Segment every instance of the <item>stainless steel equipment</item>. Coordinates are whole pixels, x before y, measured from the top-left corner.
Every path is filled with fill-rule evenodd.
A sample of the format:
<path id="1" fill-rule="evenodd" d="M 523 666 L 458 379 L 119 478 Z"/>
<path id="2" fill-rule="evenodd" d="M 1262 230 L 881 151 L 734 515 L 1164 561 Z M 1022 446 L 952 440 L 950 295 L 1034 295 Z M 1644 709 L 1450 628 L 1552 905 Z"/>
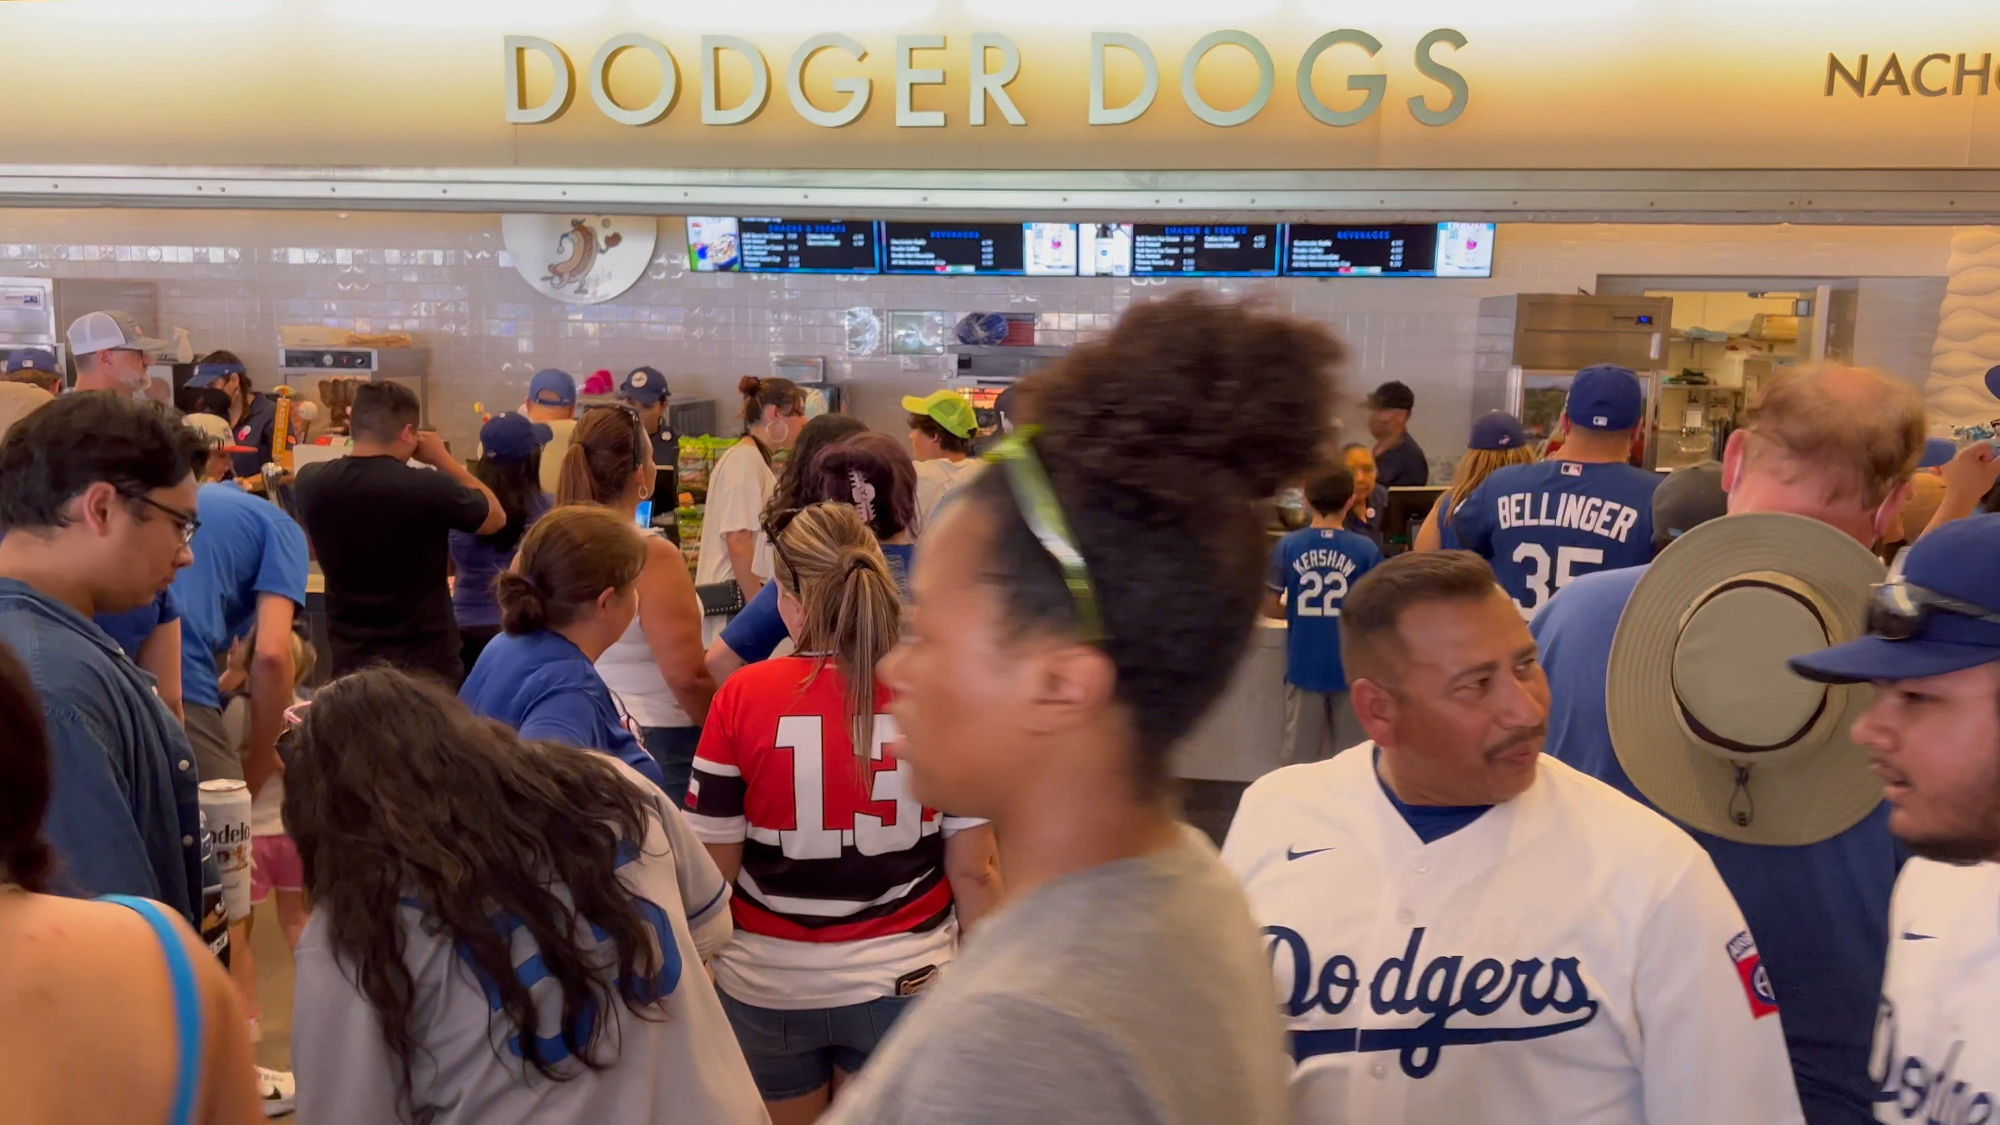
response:
<path id="1" fill-rule="evenodd" d="M 428 348 L 287 347 L 279 348 L 279 380 L 294 388 L 296 399 L 314 401 L 329 408 L 321 389 L 321 381 L 334 378 L 373 381 L 395 381 L 409 387 L 419 400 L 423 425 L 431 424 L 429 412 L 428 376 L 431 354 Z"/>
<path id="2" fill-rule="evenodd" d="M 1006 387 L 1042 369 L 1064 354 L 1067 349 L 1061 346 L 1033 345 L 952 345 L 946 351 L 955 359 L 955 370 L 949 381 L 961 386 Z"/>
<path id="3" fill-rule="evenodd" d="M 54 306 L 53 281 L 41 278 L 0 278 L 0 365 L 15 351 L 28 348 L 38 348 L 55 352 L 59 361 L 65 360 L 65 349 L 60 342 Z"/>
<path id="4" fill-rule="evenodd" d="M 1472 406 L 1473 417 L 1499 409 L 1516 415 L 1534 438 L 1544 439 L 1556 432 L 1571 380 L 1578 369 L 1597 363 L 1616 363 L 1633 369 L 1647 386 L 1647 416 L 1651 418 L 1659 401 L 1668 335 L 1671 329 L 1672 303 L 1668 298 L 1550 294 L 1520 294 L 1482 299 L 1475 348 Z M 1654 447 L 1648 442 L 1648 461 Z"/>

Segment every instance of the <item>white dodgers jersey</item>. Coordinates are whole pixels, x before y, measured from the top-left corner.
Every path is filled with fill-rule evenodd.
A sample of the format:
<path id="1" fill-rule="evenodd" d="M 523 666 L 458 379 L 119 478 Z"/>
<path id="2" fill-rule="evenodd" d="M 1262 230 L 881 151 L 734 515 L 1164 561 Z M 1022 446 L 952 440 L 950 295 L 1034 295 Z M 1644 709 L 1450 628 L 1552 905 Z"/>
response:
<path id="1" fill-rule="evenodd" d="M 1876 1115 L 1879 1122 L 1961 1125 L 2000 1121 L 2000 863 L 1958 865 L 1913 858 L 1904 865 L 1892 898 L 1887 967 L 1871 1062 L 1871 1076 L 1879 1088 Z"/>
<path id="2" fill-rule="evenodd" d="M 1224 848 L 1223 861 L 1241 878 L 1266 940 L 1279 1008 L 1292 1038 L 1294 1119 L 1299 1122 L 1479 1122 L 1483 1125 L 1782 1125 L 1803 1121 L 1775 1001 L 1740 912 L 1705 852 L 1682 830 L 1612 789 L 1545 756 L 1529 791 L 1426 845 L 1391 802 L 1375 773 L 1376 747 L 1368 742 L 1328 760 L 1275 771 L 1247 790 Z"/>

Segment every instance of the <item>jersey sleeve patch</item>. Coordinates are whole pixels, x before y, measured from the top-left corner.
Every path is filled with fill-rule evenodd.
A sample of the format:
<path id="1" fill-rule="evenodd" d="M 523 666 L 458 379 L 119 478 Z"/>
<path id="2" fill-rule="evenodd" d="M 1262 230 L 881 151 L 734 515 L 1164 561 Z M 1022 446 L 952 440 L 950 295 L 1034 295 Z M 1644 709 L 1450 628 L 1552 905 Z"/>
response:
<path id="1" fill-rule="evenodd" d="M 1767 969 L 1761 963 L 1761 958 L 1751 934 L 1746 930 L 1738 933 L 1727 942 L 1726 950 L 1734 965 L 1746 994 L 1753 1019 L 1759 1019 L 1777 1013 L 1779 1009 Z"/>

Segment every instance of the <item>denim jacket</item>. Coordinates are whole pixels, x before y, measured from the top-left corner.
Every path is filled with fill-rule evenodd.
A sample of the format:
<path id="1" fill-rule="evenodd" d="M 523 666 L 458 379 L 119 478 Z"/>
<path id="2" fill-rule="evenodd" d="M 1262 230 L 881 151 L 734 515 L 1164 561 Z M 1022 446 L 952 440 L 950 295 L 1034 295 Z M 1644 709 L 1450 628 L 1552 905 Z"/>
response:
<path id="1" fill-rule="evenodd" d="M 139 669 L 100 628 L 72 608 L 14 579 L 0 579 L 0 638 L 23 662 L 41 698 L 52 752 L 52 795 L 45 829 L 58 858 L 56 890 L 80 895 L 131 894 L 159 900 L 199 927 L 204 887 L 197 773 L 186 735 L 156 694 L 150 676 Z"/>

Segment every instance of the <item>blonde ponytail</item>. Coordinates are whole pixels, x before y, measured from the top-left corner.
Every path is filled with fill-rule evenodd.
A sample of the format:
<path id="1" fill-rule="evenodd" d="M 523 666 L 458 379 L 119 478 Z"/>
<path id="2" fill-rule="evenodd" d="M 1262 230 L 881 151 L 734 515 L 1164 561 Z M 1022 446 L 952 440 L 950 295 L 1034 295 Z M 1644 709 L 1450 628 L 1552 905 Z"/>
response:
<path id="1" fill-rule="evenodd" d="M 804 606 L 804 622 L 798 642 L 801 653 L 830 653 L 846 680 L 845 708 L 854 755 L 864 761 L 871 753 L 874 732 L 876 665 L 899 641 L 902 606 L 899 591 L 876 539 L 850 505 L 823 502 L 801 510 L 780 535 L 776 549 L 778 579 Z"/>

